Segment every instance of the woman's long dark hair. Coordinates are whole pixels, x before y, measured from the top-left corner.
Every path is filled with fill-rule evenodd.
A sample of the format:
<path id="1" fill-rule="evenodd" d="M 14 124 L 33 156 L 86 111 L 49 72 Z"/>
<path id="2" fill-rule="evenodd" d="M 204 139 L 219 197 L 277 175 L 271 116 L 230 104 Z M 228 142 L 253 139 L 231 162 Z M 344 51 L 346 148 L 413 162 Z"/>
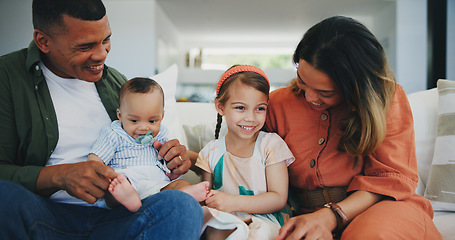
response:
<path id="1" fill-rule="evenodd" d="M 386 117 L 388 109 L 394 95 L 396 81 L 388 65 L 384 50 L 373 34 L 362 24 L 351 18 L 340 16 L 336 16 L 325 19 L 308 30 L 294 52 L 293 61 L 297 66 L 301 58 L 318 70 L 328 75 L 339 88 L 345 99 L 353 111 L 345 120 L 341 127 L 344 133 L 339 143 L 339 149 L 353 156 L 371 154 L 385 138 L 386 130 Z M 304 94 L 298 87 L 295 80 L 290 84 L 296 94 Z"/>

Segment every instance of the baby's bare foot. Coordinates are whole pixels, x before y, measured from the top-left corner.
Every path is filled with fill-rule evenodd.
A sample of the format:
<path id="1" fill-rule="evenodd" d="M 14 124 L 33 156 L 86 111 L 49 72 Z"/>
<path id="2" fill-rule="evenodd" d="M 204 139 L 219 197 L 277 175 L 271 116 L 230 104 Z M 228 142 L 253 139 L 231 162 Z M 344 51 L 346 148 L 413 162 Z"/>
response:
<path id="1" fill-rule="evenodd" d="M 194 185 L 190 185 L 182 187 L 180 190 L 192 196 L 199 202 L 205 201 L 207 197 L 209 190 L 208 191 L 209 182 L 205 181 Z"/>
<path id="2" fill-rule="evenodd" d="M 117 201 L 123 205 L 132 212 L 136 212 L 142 205 L 141 200 L 137 192 L 132 186 L 128 180 L 124 175 L 120 174 L 110 183 L 108 190 Z"/>

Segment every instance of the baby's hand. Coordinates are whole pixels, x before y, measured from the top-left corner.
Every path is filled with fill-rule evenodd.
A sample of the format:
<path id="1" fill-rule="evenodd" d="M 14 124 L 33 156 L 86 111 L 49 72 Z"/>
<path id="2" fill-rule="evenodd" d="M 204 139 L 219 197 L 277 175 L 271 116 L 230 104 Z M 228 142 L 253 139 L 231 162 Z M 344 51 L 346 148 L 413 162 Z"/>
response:
<path id="1" fill-rule="evenodd" d="M 211 190 L 208 194 L 205 202 L 208 207 L 214 208 L 221 211 L 228 212 L 233 212 L 236 210 L 235 207 L 235 196 L 219 191 L 215 190 Z"/>

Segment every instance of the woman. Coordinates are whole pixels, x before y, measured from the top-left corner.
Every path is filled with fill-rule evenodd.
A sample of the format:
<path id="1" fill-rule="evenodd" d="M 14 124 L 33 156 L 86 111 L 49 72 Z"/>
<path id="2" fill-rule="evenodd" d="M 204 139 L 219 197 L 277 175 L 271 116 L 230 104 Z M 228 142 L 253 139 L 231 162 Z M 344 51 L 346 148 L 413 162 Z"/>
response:
<path id="1" fill-rule="evenodd" d="M 396 82 L 388 66 L 383 49 L 372 33 L 363 25 L 351 18 L 337 16 L 326 19 L 310 28 L 298 45 L 293 60 L 297 67 L 297 78 L 287 87 L 271 92 L 266 126 L 269 131 L 278 133 L 289 146 L 296 159 L 289 167 L 291 202 L 296 215 L 281 228 L 279 239 L 330 239 L 334 236 L 343 239 L 442 239 L 432 221 L 433 211 L 429 201 L 414 193 L 418 180 L 412 114 L 405 92 Z"/>

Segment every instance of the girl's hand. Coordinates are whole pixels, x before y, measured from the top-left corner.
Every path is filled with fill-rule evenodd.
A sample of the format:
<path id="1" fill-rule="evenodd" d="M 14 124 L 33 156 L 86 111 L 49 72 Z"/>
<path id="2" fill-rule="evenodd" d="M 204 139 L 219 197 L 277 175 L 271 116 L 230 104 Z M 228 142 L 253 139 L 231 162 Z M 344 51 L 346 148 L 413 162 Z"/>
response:
<path id="1" fill-rule="evenodd" d="M 333 240 L 332 229 L 336 229 L 336 218 L 332 211 L 327 208 L 323 208 L 313 213 L 300 215 L 292 218 L 281 228 L 277 240 L 283 240 L 281 239 L 291 240 L 295 239 L 298 240 L 303 238 L 306 240 L 317 240 L 315 239 L 326 240 L 326 239 Z"/>
<path id="2" fill-rule="evenodd" d="M 208 193 L 206 201 L 206 206 L 222 211 L 227 212 L 232 212 L 236 211 L 235 204 L 235 198 L 237 197 L 226 193 L 215 190 L 212 190 Z"/>

